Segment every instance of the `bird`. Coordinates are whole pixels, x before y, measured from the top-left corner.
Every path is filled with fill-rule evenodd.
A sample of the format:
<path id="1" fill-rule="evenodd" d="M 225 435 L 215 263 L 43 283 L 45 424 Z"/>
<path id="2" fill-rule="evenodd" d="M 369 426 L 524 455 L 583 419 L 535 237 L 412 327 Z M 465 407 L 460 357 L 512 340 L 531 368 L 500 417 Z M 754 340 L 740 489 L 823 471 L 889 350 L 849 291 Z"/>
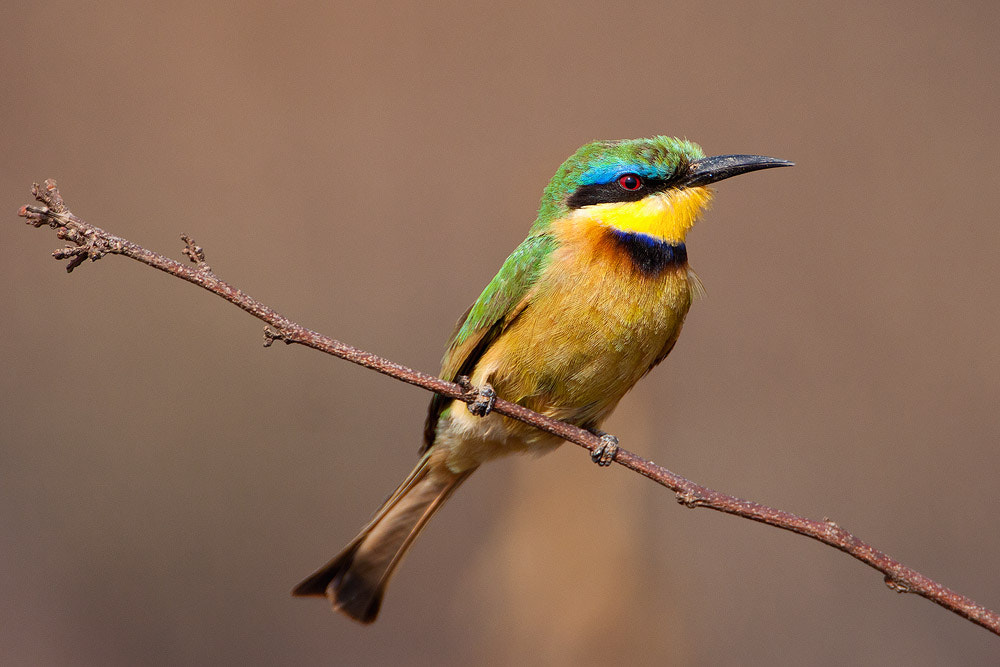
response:
<path id="1" fill-rule="evenodd" d="M 687 263 L 686 236 L 714 196 L 710 184 L 751 171 L 794 165 L 789 161 L 758 155 L 723 155 L 706 157 L 700 146 L 683 138 L 657 137 L 586 143 L 562 164 L 544 190 L 536 219 L 528 233 L 458 322 L 446 348 L 440 377 L 478 388 L 477 399 L 468 405 L 436 394 L 430 401 L 419 462 L 361 531 L 337 556 L 294 588 L 293 595 L 326 597 L 334 609 L 366 625 L 377 618 L 388 582 L 407 551 L 428 520 L 478 467 L 491 459 L 514 453 L 546 453 L 560 444 L 560 438 L 490 411 L 497 396 L 545 415 L 585 428 L 601 437 L 602 445 L 591 453 L 593 460 L 604 467 L 613 461 L 618 440 L 599 428 L 628 390 L 672 352 L 700 282 Z"/>

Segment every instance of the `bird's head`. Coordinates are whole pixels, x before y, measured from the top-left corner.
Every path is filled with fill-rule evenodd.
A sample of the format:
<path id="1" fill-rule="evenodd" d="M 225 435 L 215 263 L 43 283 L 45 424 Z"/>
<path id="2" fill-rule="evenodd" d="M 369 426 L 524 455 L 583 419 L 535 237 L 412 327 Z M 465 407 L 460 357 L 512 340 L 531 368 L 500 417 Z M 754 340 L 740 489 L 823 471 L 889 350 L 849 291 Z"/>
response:
<path id="1" fill-rule="evenodd" d="M 793 165 L 788 161 L 756 155 L 731 155 L 706 157 L 699 146 L 686 140 L 657 135 L 653 138 L 616 141 L 597 141 L 585 145 L 563 163 L 544 191 L 535 229 L 541 231 L 557 219 L 577 218 L 625 232 L 640 233 L 673 243 L 683 243 L 687 232 L 713 197 L 709 184 L 740 174 L 767 168 Z"/>

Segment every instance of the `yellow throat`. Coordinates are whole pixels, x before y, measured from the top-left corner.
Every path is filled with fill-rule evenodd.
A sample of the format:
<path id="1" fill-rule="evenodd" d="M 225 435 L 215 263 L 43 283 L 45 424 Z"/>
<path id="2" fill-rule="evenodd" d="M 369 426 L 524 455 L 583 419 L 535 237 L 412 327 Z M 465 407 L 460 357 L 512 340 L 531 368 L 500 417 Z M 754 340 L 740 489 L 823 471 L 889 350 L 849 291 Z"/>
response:
<path id="1" fill-rule="evenodd" d="M 583 218 L 603 226 L 625 232 L 642 234 L 674 244 L 684 243 L 687 232 L 710 203 L 713 195 L 709 187 L 699 186 L 680 189 L 672 189 L 649 196 L 634 202 L 619 202 L 594 204 L 576 210 L 570 215 L 571 220 Z"/>

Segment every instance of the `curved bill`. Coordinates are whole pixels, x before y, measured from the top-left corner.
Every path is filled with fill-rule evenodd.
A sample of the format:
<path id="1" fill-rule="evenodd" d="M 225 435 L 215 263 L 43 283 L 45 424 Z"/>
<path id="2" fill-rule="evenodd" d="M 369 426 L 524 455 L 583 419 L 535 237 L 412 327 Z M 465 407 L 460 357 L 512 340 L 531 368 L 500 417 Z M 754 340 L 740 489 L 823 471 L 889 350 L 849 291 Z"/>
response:
<path id="1" fill-rule="evenodd" d="M 793 162 L 766 156 L 752 155 L 724 155 L 703 158 L 690 162 L 687 174 L 681 181 L 681 185 L 687 187 L 701 186 L 753 171 L 777 167 L 794 166 Z"/>

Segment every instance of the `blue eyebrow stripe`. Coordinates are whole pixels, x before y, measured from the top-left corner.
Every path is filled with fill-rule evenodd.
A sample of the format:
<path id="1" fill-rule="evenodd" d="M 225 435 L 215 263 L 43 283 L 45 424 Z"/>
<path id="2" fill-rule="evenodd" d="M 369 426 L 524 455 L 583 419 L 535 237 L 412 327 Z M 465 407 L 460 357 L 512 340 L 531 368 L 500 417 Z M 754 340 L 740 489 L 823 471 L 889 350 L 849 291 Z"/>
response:
<path id="1" fill-rule="evenodd" d="M 614 181 L 620 176 L 627 173 L 633 173 L 645 178 L 668 178 L 670 174 L 656 168 L 649 164 L 617 162 L 610 164 L 593 166 L 582 173 L 578 185 L 585 185 L 606 184 Z"/>

